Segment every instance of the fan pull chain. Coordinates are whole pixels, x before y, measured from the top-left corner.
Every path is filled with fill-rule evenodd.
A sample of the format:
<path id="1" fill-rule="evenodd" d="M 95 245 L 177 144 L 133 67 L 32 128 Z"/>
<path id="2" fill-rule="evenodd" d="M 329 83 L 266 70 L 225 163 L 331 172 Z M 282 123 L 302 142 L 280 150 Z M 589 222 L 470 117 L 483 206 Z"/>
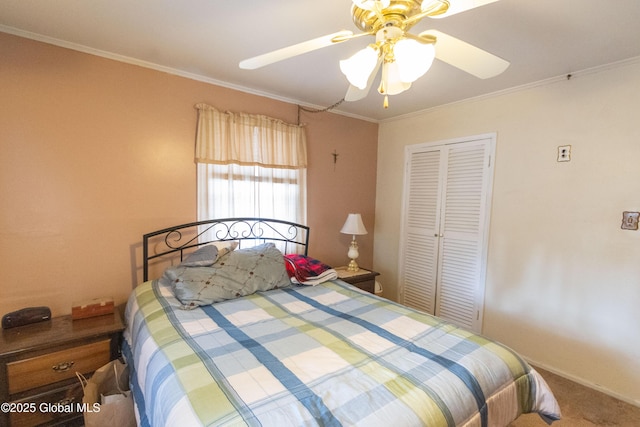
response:
<path id="1" fill-rule="evenodd" d="M 345 102 L 345 98 L 342 98 L 342 99 L 331 105 L 325 108 L 321 109 L 317 109 L 307 108 L 300 105 L 296 106 L 298 107 L 298 117 L 297 124 L 300 125 L 300 112 L 303 111 L 311 113 L 317 113 L 326 112 L 331 110 L 335 108 L 344 102 Z"/>

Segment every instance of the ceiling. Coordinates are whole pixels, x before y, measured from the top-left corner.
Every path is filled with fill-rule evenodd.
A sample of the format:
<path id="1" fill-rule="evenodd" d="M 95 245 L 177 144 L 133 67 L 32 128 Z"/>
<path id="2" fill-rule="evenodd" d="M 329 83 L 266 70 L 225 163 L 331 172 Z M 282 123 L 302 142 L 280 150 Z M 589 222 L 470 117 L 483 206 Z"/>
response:
<path id="1" fill-rule="evenodd" d="M 255 70 L 240 70 L 238 64 L 241 60 L 344 29 L 358 32 L 350 17 L 351 0 L 244 0 L 240 1 L 204 0 L 0 0 L 0 31 L 15 34 L 158 69 L 232 88 L 318 108 L 332 105 L 343 98 L 349 85 L 339 69 L 338 62 L 366 46 L 374 38 L 364 37 L 312 52 Z M 428 29 L 437 29 L 477 46 L 509 61 L 511 65 L 504 73 L 491 79 L 481 80 L 436 59 L 430 71 L 402 94 L 390 96 L 388 109 L 383 109 L 383 97 L 373 88 L 367 97 L 359 101 L 342 103 L 334 110 L 352 116 L 381 121 L 469 98 L 525 85 L 640 56 L 640 0 L 502 0 L 488 5 L 442 19 L 425 18 L 411 30 L 415 34 Z"/>

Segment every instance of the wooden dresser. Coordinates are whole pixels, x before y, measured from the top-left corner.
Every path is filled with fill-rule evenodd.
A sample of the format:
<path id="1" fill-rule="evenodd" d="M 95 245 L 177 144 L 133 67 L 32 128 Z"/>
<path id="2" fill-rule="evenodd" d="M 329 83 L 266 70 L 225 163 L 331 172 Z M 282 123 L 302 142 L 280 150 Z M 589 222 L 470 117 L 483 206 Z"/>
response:
<path id="1" fill-rule="evenodd" d="M 119 310 L 111 314 L 73 321 L 70 316 L 55 317 L 50 320 L 25 326 L 3 330 L 0 339 L 0 402 L 3 406 L 0 415 L 0 426 L 71 425 L 83 425 L 83 415 L 78 404 L 82 402 L 83 391 L 75 372 L 79 372 L 88 377 L 93 371 L 119 356 L 121 333 L 124 327 Z"/>

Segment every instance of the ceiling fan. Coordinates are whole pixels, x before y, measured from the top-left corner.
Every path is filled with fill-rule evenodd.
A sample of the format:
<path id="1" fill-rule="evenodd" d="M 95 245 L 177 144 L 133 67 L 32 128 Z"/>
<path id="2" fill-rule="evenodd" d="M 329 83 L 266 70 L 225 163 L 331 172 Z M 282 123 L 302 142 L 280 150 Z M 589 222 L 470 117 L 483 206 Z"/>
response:
<path id="1" fill-rule="evenodd" d="M 351 31 L 343 30 L 241 61 L 239 65 L 241 69 L 255 69 L 328 46 L 365 36 L 375 36 L 375 41 L 349 58 L 340 62 L 340 69 L 349 81 L 350 86 L 345 97 L 345 101 L 356 101 L 367 96 L 380 67 L 382 71 L 378 91 L 385 96 L 384 107 L 388 108 L 388 95 L 398 94 L 408 89 L 414 81 L 426 73 L 435 58 L 482 79 L 493 77 L 503 72 L 509 66 L 509 62 L 490 53 L 447 34 L 434 30 L 428 30 L 415 35 L 408 31 L 424 17 L 442 18 L 498 1 L 494 0 L 352 0 L 351 14 L 354 23 L 362 32 L 355 34 Z"/>

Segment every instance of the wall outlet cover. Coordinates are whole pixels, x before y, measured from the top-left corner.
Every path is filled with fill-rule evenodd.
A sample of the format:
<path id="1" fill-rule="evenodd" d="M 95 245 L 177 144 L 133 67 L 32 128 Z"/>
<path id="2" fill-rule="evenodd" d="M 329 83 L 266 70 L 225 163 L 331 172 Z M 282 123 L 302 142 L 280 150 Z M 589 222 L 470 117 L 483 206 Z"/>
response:
<path id="1" fill-rule="evenodd" d="M 571 160 L 571 145 L 567 145 L 563 146 L 558 146 L 558 150 L 557 159 L 558 162 L 567 162 Z"/>

